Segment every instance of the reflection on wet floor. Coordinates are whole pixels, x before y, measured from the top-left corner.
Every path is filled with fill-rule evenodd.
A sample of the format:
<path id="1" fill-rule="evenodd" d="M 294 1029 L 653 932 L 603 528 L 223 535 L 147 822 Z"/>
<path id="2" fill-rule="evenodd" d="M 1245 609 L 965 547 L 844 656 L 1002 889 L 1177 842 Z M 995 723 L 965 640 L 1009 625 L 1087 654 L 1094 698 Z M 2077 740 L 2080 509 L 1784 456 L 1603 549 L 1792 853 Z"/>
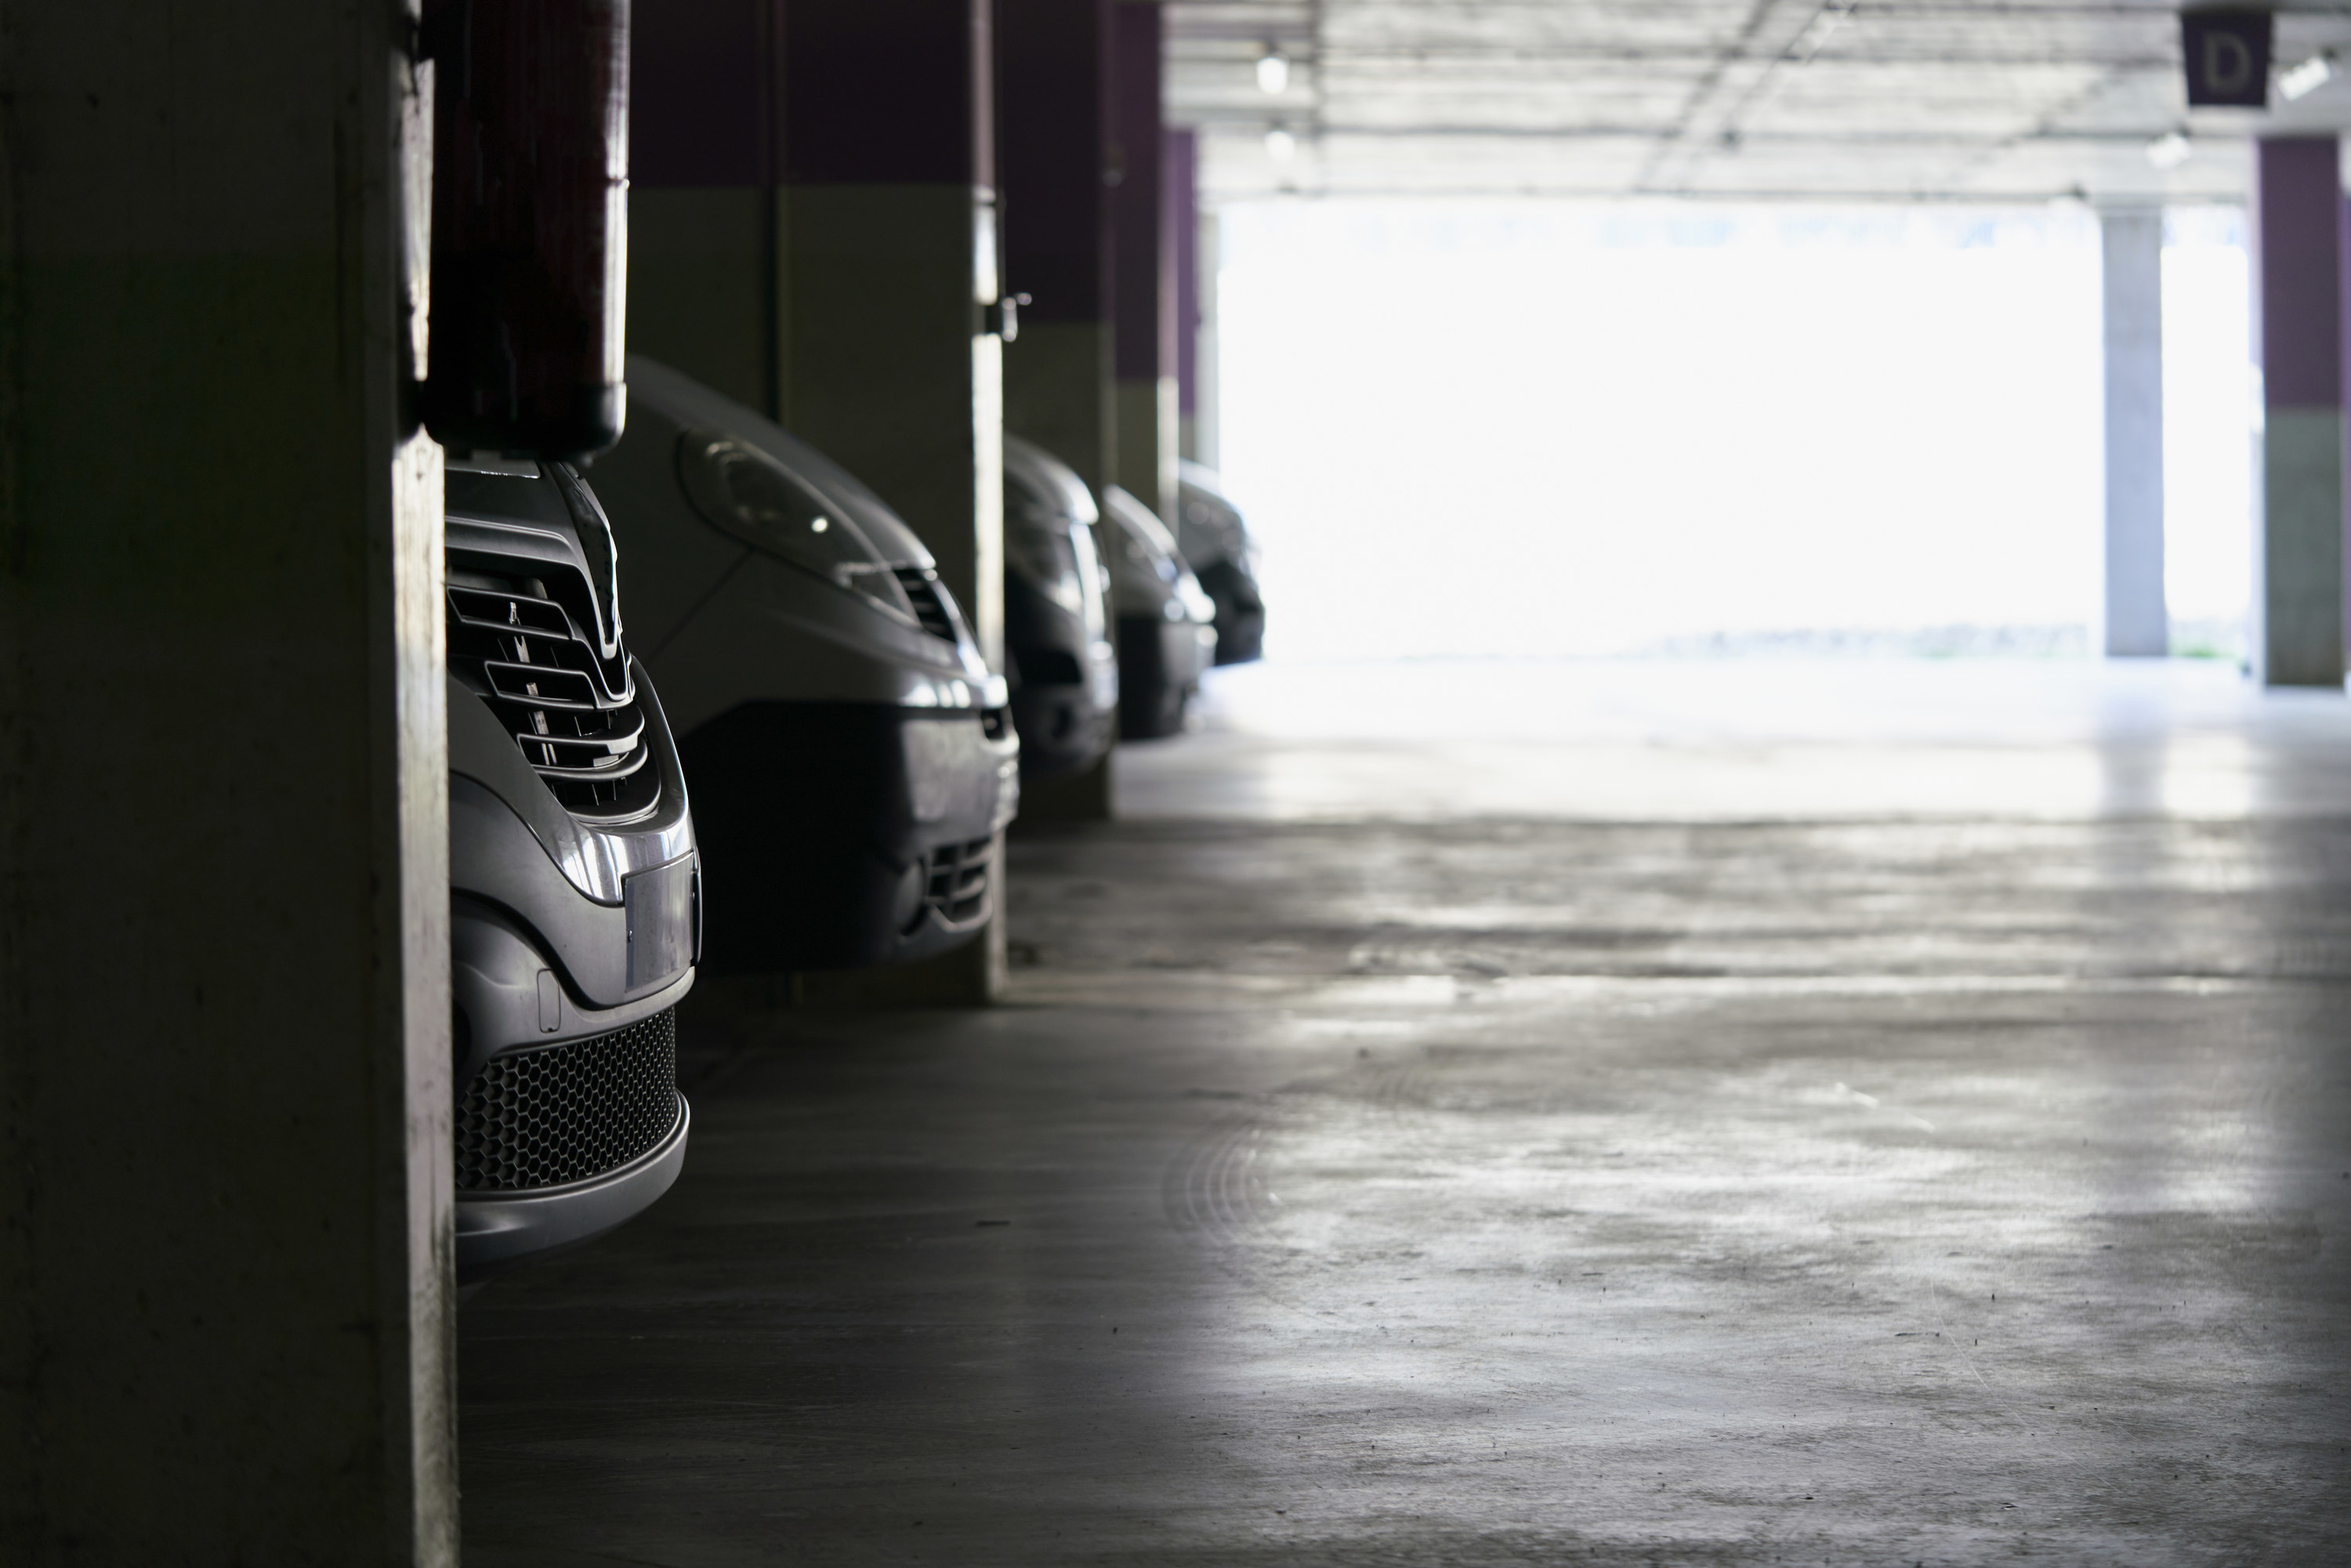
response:
<path id="1" fill-rule="evenodd" d="M 2025 665 L 2073 687 L 2041 693 L 2010 671 L 1897 665 L 1852 678 L 1881 694 L 1785 698 L 1776 722 L 1741 665 L 1728 685 L 1635 672 L 1630 696 L 1584 695 L 1522 732 L 1468 711 L 1403 739 L 1376 723 L 1301 725 L 1304 739 L 1272 739 L 1260 727 L 1322 675 L 1218 693 L 1217 727 L 1121 761 L 1131 821 L 1016 842 L 1008 1004 L 987 1012 L 743 1016 L 727 1020 L 750 1044 L 697 1092 L 695 1145 L 685 1179 L 645 1221 L 580 1254 L 497 1284 L 464 1316 L 465 1508 L 469 1563 L 1934 1563 L 2323 1562 L 2351 1533 L 2351 720 L 2339 698 L 2268 702 L 2223 672 Z M 2120 746 L 2149 748 L 2139 794 L 2089 784 L 2043 799 L 2030 771 L 2087 757 L 2095 780 Z M 1406 737 L 1443 688 L 1356 693 Z M 1956 756 L 2008 759 L 1938 785 Z M 2210 747 L 2198 796 L 2176 759 Z"/>
<path id="2" fill-rule="evenodd" d="M 1133 747 L 1119 756 L 1123 814 L 1290 821 L 1543 817 L 1619 820 L 1735 820 L 1838 817 L 2325 814 L 2351 809 L 2351 729 L 2341 694 L 2259 691 L 2230 666 L 2210 662 L 1789 660 L 1701 661 L 1423 661 L 1302 667 L 1246 666 L 1216 672 L 1195 733 L 1180 746 Z"/>

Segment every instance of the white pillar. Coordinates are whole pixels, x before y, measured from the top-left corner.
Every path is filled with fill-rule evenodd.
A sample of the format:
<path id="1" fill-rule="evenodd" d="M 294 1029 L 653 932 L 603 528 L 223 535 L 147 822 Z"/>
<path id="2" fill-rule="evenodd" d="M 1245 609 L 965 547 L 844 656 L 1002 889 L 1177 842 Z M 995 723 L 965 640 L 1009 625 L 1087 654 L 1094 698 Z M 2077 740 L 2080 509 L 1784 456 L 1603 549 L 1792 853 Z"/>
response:
<path id="1" fill-rule="evenodd" d="M 2168 619 L 2165 588 L 2161 292 L 2163 215 L 2159 206 L 2102 209 L 2103 265 L 2105 487 L 2103 647 L 2107 657 L 2163 656 L 2168 653 Z"/>
<path id="2" fill-rule="evenodd" d="M 1197 461 L 1210 469 L 1220 469 L 1220 335 L 1218 289 L 1221 262 L 1220 216 L 1214 209 L 1203 210 L 1198 222 L 1197 284 L 1199 302 L 1196 343 L 1194 444 Z"/>

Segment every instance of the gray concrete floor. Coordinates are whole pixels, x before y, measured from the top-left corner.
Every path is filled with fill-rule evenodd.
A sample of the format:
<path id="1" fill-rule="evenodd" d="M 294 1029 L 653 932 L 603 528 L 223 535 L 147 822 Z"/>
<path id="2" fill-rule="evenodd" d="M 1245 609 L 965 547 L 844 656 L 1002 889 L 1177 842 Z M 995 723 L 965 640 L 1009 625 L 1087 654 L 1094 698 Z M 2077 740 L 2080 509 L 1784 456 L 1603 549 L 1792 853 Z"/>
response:
<path id="1" fill-rule="evenodd" d="M 1587 716 L 1531 735 L 1468 721 L 1431 738 L 1407 704 L 1357 691 L 1376 720 L 1285 740 L 1265 684 L 1214 707 L 1209 732 L 1122 761 L 1133 820 L 1017 842 L 1012 999 L 989 1011 L 852 1017 L 710 1008 L 687 1175 L 653 1214 L 598 1247 L 494 1284 L 463 1313 L 466 1559 L 474 1565 L 581 1563 L 2294 1563 L 2351 1561 L 2351 717 L 2341 700 L 2261 702 L 2211 672 L 2076 675 L 2082 701 L 2002 719 L 2011 672 L 1893 674 L 1878 716 L 1832 672 L 1782 672 L 1793 694 L 1667 700 L 1654 671 L 1623 678 L 1646 732 Z M 2036 772 L 2137 782 L 2050 801 L 2018 785 Z M 1554 787 L 1491 777 L 1496 757 L 1540 759 Z"/>

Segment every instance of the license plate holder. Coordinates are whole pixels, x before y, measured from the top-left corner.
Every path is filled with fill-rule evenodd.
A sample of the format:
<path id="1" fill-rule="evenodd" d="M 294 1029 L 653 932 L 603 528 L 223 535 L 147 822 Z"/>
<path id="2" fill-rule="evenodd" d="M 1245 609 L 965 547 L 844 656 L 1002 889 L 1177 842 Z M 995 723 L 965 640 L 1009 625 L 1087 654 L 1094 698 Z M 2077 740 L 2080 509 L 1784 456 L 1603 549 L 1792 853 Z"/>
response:
<path id="1" fill-rule="evenodd" d="M 626 988 L 632 993 L 669 981 L 694 962 L 696 884 L 695 858 L 690 855 L 670 864 L 631 875 L 622 880 L 627 929 Z"/>

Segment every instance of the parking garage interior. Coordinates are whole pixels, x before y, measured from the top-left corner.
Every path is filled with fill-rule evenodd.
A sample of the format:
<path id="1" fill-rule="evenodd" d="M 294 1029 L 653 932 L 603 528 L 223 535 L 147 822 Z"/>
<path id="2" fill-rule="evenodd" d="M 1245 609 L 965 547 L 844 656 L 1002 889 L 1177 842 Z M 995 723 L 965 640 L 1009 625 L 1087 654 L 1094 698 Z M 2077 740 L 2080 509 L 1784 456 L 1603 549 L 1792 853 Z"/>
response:
<path id="1" fill-rule="evenodd" d="M 1 810 L 0 1132 L 0 1560 L 18 1563 L 2116 1564 L 2331 1563 L 2351 1542 L 2351 569 L 2345 558 L 2351 9 L 2056 0 L 452 0 L 344 7 L 0 4 Z"/>

